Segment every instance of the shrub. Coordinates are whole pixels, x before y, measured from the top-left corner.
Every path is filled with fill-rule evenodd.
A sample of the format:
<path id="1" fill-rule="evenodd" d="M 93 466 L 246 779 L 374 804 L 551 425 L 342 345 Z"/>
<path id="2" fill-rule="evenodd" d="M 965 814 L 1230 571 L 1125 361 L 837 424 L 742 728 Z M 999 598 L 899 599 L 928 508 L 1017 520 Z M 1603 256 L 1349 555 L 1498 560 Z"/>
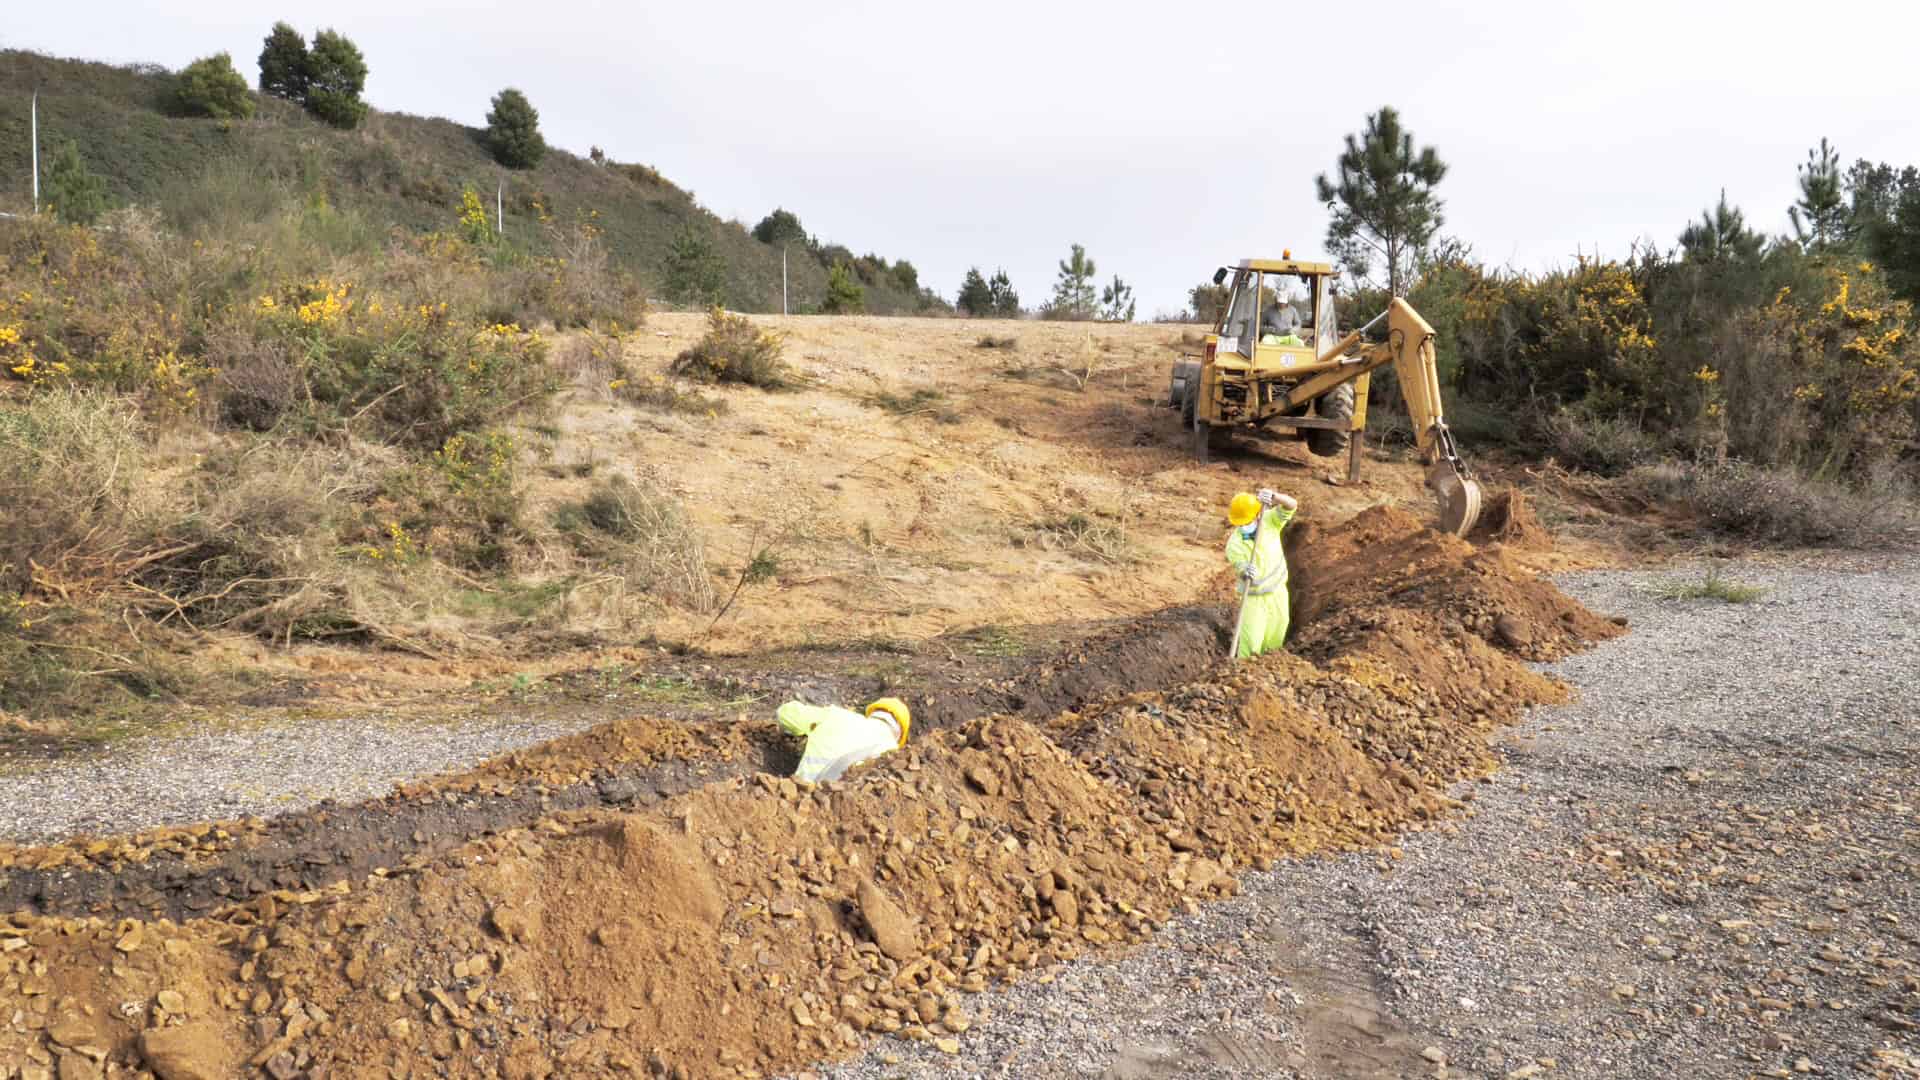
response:
<path id="1" fill-rule="evenodd" d="M 277 22 L 265 40 L 259 59 L 259 88 L 262 93 L 297 102 L 305 102 L 309 83 L 307 46 L 300 33 L 286 22 Z"/>
<path id="2" fill-rule="evenodd" d="M 1879 472 L 1870 482 L 1854 488 L 1822 481 L 1787 468 L 1768 468 L 1738 461 L 1657 465 L 1635 470 L 1622 480 L 1649 497 L 1685 507 L 1708 532 L 1735 539 L 1781 546 L 1867 548 L 1884 546 L 1890 537 L 1913 524 L 1912 493 L 1891 471 Z"/>
<path id="3" fill-rule="evenodd" d="M 304 103 L 308 111 L 334 127 L 348 129 L 357 128 L 369 109 L 361 97 L 368 71 L 363 55 L 351 40 L 332 30 L 323 30 L 316 34 L 308 55 L 306 69 L 307 83 Z"/>
<path id="4" fill-rule="evenodd" d="M 19 593 L 32 586 L 37 567 L 55 580 L 87 578 L 122 558 L 132 543 L 138 516 L 132 502 L 142 447 L 134 414 L 124 402 L 94 392 L 59 387 L 0 410 L 0 504 L 7 508 L 0 516 L 0 593 Z"/>
<path id="5" fill-rule="evenodd" d="M 1554 454 L 1565 463 L 1574 467 L 1608 476 L 1618 475 L 1660 459 L 1659 443 L 1631 421 L 1619 418 L 1586 416 L 1578 409 L 1561 409 L 1546 421 L 1546 435 Z"/>
<path id="6" fill-rule="evenodd" d="M 847 263 L 836 263 L 829 271 L 826 296 L 821 305 L 821 312 L 831 314 L 858 313 L 865 310 L 865 288 L 854 279 L 852 272 Z"/>
<path id="7" fill-rule="evenodd" d="M 777 208 L 753 227 L 752 234 L 757 241 L 776 247 L 782 247 L 793 242 L 804 242 L 806 238 L 805 230 L 796 215 L 783 209 Z"/>
<path id="8" fill-rule="evenodd" d="M 793 375 L 783 359 L 784 341 L 779 335 L 761 331 L 745 316 L 729 313 L 716 306 L 709 313 L 709 331 L 700 341 L 677 356 L 670 369 L 673 373 L 708 382 L 739 383 L 766 389 L 786 389 L 793 385 Z"/>
<path id="9" fill-rule="evenodd" d="M 520 90 L 509 87 L 494 96 L 487 118 L 485 141 L 490 151 L 498 162 L 511 168 L 532 168 L 540 162 L 546 153 L 547 146 L 538 126 L 538 113 Z"/>
<path id="10" fill-rule="evenodd" d="M 1017 337 L 1010 336 L 999 336 L 988 334 L 981 337 L 976 344 L 977 348 L 1011 351 L 1017 350 L 1018 345 Z"/>
<path id="11" fill-rule="evenodd" d="M 620 568 L 633 586 L 697 612 L 711 611 L 717 602 L 702 541 L 679 500 L 656 483 L 631 483 L 621 476 L 597 485 L 584 501 L 560 508 L 555 525 L 573 538 L 577 550 L 602 564 Z"/>
<path id="12" fill-rule="evenodd" d="M 1137 560 L 1139 554 L 1125 527 L 1119 524 L 1100 521 L 1085 513 L 1074 512 L 1061 519 L 1034 523 L 1031 527 L 1042 547 L 1063 546 L 1072 551 L 1106 563 L 1125 563 Z"/>
<path id="13" fill-rule="evenodd" d="M 246 81 L 233 66 L 230 54 L 222 52 L 196 61 L 186 67 L 176 79 L 173 93 L 175 107 L 182 115 L 221 118 L 247 118 L 253 114 L 254 101 Z"/>

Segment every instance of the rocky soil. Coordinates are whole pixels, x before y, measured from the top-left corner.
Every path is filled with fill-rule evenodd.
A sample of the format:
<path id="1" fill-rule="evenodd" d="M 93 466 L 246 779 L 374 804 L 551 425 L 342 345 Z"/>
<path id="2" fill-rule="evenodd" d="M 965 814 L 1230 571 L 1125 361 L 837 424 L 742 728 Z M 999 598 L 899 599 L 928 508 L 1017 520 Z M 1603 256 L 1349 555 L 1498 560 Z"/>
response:
<path id="1" fill-rule="evenodd" d="M 1246 1077 L 1752 1077 L 1920 1075 L 1920 664 L 1920 560 L 1824 558 L 1737 564 L 1717 572 L 1767 591 L 1747 604 L 1663 596 L 1704 578 L 1704 568 L 1570 574 L 1562 584 L 1594 610 L 1629 617 L 1634 632 L 1549 668 L 1579 689 L 1576 703 L 1539 709 L 1500 746 L 1501 771 L 1456 790 L 1472 813 L 1378 850 L 1287 862 L 1242 877 L 1243 894 L 1175 920 L 1153 943 L 1123 958 L 1089 958 L 985 996 L 972 1007 L 981 1021 L 947 1053 L 937 1045 L 882 1041 L 859 1060 L 815 1071 L 837 1080 L 931 1076 Z"/>

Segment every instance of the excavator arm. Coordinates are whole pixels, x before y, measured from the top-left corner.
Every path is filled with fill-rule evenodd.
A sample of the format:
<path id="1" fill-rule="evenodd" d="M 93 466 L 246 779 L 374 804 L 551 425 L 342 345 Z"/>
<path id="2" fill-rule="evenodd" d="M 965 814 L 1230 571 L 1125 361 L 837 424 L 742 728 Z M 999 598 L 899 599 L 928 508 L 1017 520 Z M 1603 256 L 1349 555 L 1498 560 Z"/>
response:
<path id="1" fill-rule="evenodd" d="M 1416 445 L 1429 469 L 1426 483 L 1439 502 L 1440 527 L 1447 532 L 1462 535 L 1473 528 L 1480 510 L 1481 491 L 1461 457 L 1445 421 L 1431 326 L 1403 299 L 1395 297 L 1385 312 L 1320 354 L 1317 363 L 1338 362 L 1338 366 L 1302 382 L 1287 393 L 1281 407 L 1314 400 L 1343 383 L 1390 364 L 1394 366 L 1414 430 Z M 1365 342 L 1365 334 L 1384 319 L 1387 328 L 1384 341 Z"/>

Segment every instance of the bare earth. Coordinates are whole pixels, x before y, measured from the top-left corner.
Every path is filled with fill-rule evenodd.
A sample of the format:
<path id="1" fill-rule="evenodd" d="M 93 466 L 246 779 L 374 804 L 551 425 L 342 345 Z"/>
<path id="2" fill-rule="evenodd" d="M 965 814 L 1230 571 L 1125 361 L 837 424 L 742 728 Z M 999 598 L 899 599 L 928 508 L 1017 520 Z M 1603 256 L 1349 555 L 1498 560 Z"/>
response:
<path id="1" fill-rule="evenodd" d="M 1295 863 L 1244 878 L 1245 894 L 1178 921 L 1152 944 L 1122 959 L 1078 963 L 994 995 L 956 1057 L 927 1045 L 882 1041 L 861 1060 L 819 1071 L 838 1080 L 921 1076 L 1278 1077 L 1692 1077 L 1920 1075 L 1920 691 L 1920 561 L 1904 557 L 1843 566 L 1834 558 L 1736 566 L 1732 576 L 1770 590 L 1753 603 L 1660 599 L 1649 586 L 1699 577 L 1699 570 L 1577 573 L 1562 583 L 1596 611 L 1630 616 L 1634 632 L 1554 668 L 1581 691 L 1576 704 L 1540 711 L 1508 741 L 1505 768 L 1474 791 L 1475 816 L 1408 838 L 1398 851 Z"/>

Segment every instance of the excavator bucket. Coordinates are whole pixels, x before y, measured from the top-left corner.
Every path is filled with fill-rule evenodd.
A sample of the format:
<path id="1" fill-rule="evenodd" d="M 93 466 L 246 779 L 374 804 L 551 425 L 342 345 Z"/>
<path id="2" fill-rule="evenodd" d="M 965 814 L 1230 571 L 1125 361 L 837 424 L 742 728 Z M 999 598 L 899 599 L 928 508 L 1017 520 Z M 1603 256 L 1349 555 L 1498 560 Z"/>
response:
<path id="1" fill-rule="evenodd" d="M 1481 508 L 1481 489 L 1475 481 L 1461 475 L 1450 461 L 1442 460 L 1435 464 L 1427 479 L 1427 485 L 1435 494 L 1438 504 L 1439 530 L 1456 535 L 1466 535 L 1476 524 Z"/>

